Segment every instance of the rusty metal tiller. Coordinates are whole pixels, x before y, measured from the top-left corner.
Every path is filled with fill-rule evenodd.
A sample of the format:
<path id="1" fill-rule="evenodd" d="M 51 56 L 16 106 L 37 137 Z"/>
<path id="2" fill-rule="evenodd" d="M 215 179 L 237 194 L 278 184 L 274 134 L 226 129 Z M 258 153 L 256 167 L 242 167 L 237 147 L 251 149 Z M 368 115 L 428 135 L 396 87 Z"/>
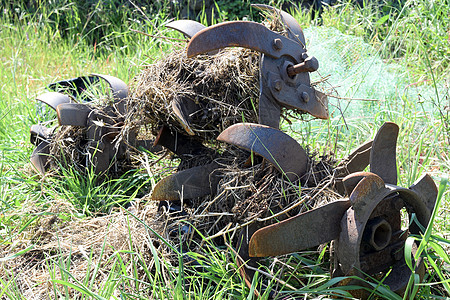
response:
<path id="1" fill-rule="evenodd" d="M 69 125 L 85 128 L 85 141 L 88 151 L 86 158 L 86 167 L 93 167 L 96 173 L 100 173 L 106 171 L 114 159 L 119 158 L 125 153 L 126 144 L 122 143 L 118 146 L 113 142 L 120 130 L 126 110 L 126 98 L 128 94 L 128 87 L 123 81 L 113 76 L 96 74 L 57 82 L 47 86 L 51 91 L 38 96 L 37 100 L 47 105 L 56 111 L 59 126 Z M 56 127 L 48 128 L 42 124 L 32 125 L 30 132 L 30 142 L 36 145 L 31 157 L 31 162 L 39 173 L 45 174 L 47 167 L 47 161 L 50 154 L 49 144 L 53 141 Z M 101 80 L 106 81 L 112 93 L 112 101 L 101 109 L 97 109 L 89 103 L 94 100 L 83 93 L 92 85 Z M 133 142 L 133 146 L 156 150 L 153 146 L 153 141 L 136 140 L 131 138 L 129 140 Z"/>
<path id="2" fill-rule="evenodd" d="M 395 123 L 385 123 L 379 130 L 374 139 L 360 146 L 335 168 L 333 187 L 342 198 L 267 227 L 255 222 L 242 229 L 238 246 L 240 271 L 249 287 L 259 258 L 287 254 L 315 247 L 333 241 L 334 256 L 332 276 L 353 276 L 341 283 L 364 286 L 366 277 L 380 279 L 394 291 L 401 294 L 406 288 L 411 272 L 405 262 L 404 247 L 408 234 L 421 234 L 421 228 L 427 227 L 437 196 L 437 189 L 430 175 L 424 175 L 409 188 L 397 187 L 396 145 L 399 128 Z M 296 20 L 287 13 L 267 5 L 258 4 L 253 7 L 270 12 L 280 20 L 283 28 L 276 32 L 259 23 L 244 21 L 227 22 L 207 27 L 199 23 L 187 20 L 170 22 L 166 26 L 182 33 L 190 40 L 187 49 L 187 56 L 192 57 L 203 54 L 215 55 L 227 47 L 241 47 L 260 52 L 260 90 L 258 108 L 259 124 L 245 123 L 231 125 L 217 137 L 219 141 L 242 148 L 263 158 L 282 174 L 283 179 L 292 182 L 301 181 L 311 163 L 307 153 L 297 141 L 279 129 L 282 108 L 300 111 L 321 119 L 328 119 L 328 100 L 325 94 L 315 90 L 311 83 L 309 73 L 317 70 L 319 66 L 317 59 L 307 53 L 303 32 Z M 124 156 L 128 145 L 141 146 L 154 152 L 162 146 L 182 158 L 206 155 L 209 163 L 180 171 L 159 181 L 152 191 L 151 199 L 159 201 L 176 201 L 216 194 L 222 168 L 216 159 L 222 154 L 203 145 L 192 129 L 192 116 L 202 108 L 188 98 L 175 98 L 171 104 L 174 113 L 186 134 L 178 132 L 166 124 L 161 127 L 155 141 L 137 140 L 136 133 L 131 132 L 126 141 L 117 142 L 117 137 L 122 127 L 127 109 L 126 100 L 129 89 L 124 82 L 112 76 L 92 74 L 92 75 L 59 82 L 49 86 L 50 91 L 36 98 L 56 111 L 59 126 L 69 125 L 83 128 L 86 148 L 86 164 L 99 173 L 106 171 L 114 161 Z M 36 146 L 30 161 L 42 175 L 47 169 L 47 161 L 57 128 L 38 124 L 31 127 L 31 142 Z M 90 99 L 80 99 L 80 95 L 91 85 L 105 79 L 111 90 L 113 98 L 108 104 L 101 107 L 90 105 Z M 422 259 L 415 261 L 418 276 L 423 276 L 424 269 Z M 363 289 L 351 293 L 363 299 L 366 295 Z M 368 165 L 371 171 L 363 172 Z"/>
<path id="3" fill-rule="evenodd" d="M 190 39 L 187 49 L 188 57 L 204 54 L 212 55 L 216 51 L 228 47 L 242 47 L 261 52 L 259 114 L 259 124 L 236 124 L 228 128 L 219 135 L 218 140 L 240 147 L 253 152 L 263 157 L 286 176 L 289 180 L 294 181 L 305 174 L 308 164 L 308 158 L 304 149 L 293 139 L 284 133 L 278 130 L 282 107 L 299 110 L 323 119 L 328 118 L 327 97 L 313 88 L 310 82 L 309 73 L 318 69 L 318 61 L 313 57 L 309 57 L 306 52 L 304 35 L 302 30 L 297 22 L 290 14 L 267 5 L 256 4 L 256 8 L 270 12 L 278 17 L 283 24 L 286 36 L 270 30 L 263 25 L 254 22 L 240 21 L 227 22 L 208 27 L 192 21 L 176 21 L 165 25 L 181 32 Z M 157 184 L 153 192 L 154 200 L 172 199 L 173 195 L 169 190 L 169 186 L 180 192 L 183 186 L 192 184 L 183 181 L 185 170 L 182 174 L 175 174 Z M 173 110 L 183 128 L 190 135 L 195 135 L 190 126 L 190 120 L 189 115 L 199 109 L 196 104 L 187 99 L 175 99 L 172 103 Z M 201 178 L 198 182 L 205 182 L 215 176 L 207 173 L 211 166 L 205 166 L 203 170 L 199 172 L 201 166 L 190 172 L 197 172 Z M 198 184 L 203 187 L 204 196 L 212 192 L 205 184 Z M 189 197 L 189 193 L 184 192 L 183 197 Z M 292 156 L 297 158 L 293 163 Z M 193 193 L 198 197 L 199 193 Z"/>
<path id="4" fill-rule="evenodd" d="M 249 259 L 251 264 L 255 264 L 254 258 L 287 254 L 318 246 L 327 242 L 334 241 L 335 258 L 333 276 L 355 276 L 363 279 L 371 276 L 380 279 L 394 291 L 401 294 L 406 288 L 411 272 L 405 262 L 404 253 L 404 243 L 409 234 L 420 234 L 422 228 L 427 226 L 437 197 L 437 187 L 429 175 L 422 176 L 409 188 L 397 187 L 396 143 L 399 127 L 393 123 L 385 123 L 377 133 L 370 150 L 370 172 L 358 172 L 350 174 L 342 180 L 348 198 L 341 199 L 275 224 L 259 229 L 254 225 L 250 233 L 244 235 L 243 247 L 248 253 L 240 252 L 244 261 Z M 416 272 L 423 278 L 423 263 L 421 259 L 416 262 Z M 345 280 L 345 284 L 365 285 L 362 280 Z M 410 226 L 402 220 L 402 209 L 409 216 Z M 356 297 L 365 297 L 364 290 L 355 291 Z"/>
<path id="5" fill-rule="evenodd" d="M 246 21 L 235 21 L 222 23 L 202 29 L 193 36 L 188 44 L 187 53 L 188 57 L 192 57 L 227 47 L 244 47 L 261 53 L 260 76 L 259 123 L 275 128 L 279 127 L 280 116 L 282 107 L 293 109 L 308 113 L 318 118 L 328 119 L 328 101 L 326 95 L 316 90 L 311 86 L 309 73 L 317 70 L 319 66 L 317 59 L 307 54 L 305 46 L 305 40 L 303 32 L 296 20 L 287 13 L 267 5 L 258 4 L 253 7 L 271 12 L 279 17 L 285 28 L 286 35 L 275 32 L 258 23 Z"/>

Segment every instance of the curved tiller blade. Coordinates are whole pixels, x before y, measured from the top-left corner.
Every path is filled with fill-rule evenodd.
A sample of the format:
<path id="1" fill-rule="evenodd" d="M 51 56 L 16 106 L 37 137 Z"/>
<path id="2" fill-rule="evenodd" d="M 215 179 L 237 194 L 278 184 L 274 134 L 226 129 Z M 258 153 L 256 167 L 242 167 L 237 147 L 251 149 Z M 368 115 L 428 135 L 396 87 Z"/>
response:
<path id="1" fill-rule="evenodd" d="M 438 194 L 438 190 L 434 181 L 429 174 L 424 174 L 418 179 L 408 188 L 419 194 L 425 203 L 429 211 L 432 212 L 436 203 L 437 198 Z"/>
<path id="2" fill-rule="evenodd" d="M 92 110 L 89 106 L 85 104 L 73 103 L 65 103 L 58 105 L 56 110 L 58 117 L 58 121 L 61 126 L 66 125 L 77 126 L 81 126 L 86 127 L 87 123 L 88 117 Z"/>
<path id="3" fill-rule="evenodd" d="M 222 132 L 217 139 L 250 151 L 257 153 L 271 163 L 291 181 L 301 178 L 306 172 L 309 160 L 305 150 L 291 137 L 280 130 L 263 125 L 248 123 L 239 123 L 231 126 Z"/>
<path id="4" fill-rule="evenodd" d="M 109 85 L 111 89 L 113 96 L 115 100 L 121 100 L 127 97 L 128 95 L 128 87 L 126 83 L 120 79 L 111 75 L 97 74 L 94 73 L 89 76 L 93 76 L 101 78 L 106 81 Z"/>
<path id="5" fill-rule="evenodd" d="M 194 113 L 200 109 L 200 107 L 191 100 L 187 98 L 183 97 L 176 97 L 172 102 L 172 107 L 173 111 L 177 118 L 179 122 L 188 134 L 192 136 L 196 134 L 194 132 L 191 128 L 190 120 L 191 120 L 190 114 Z"/>
<path id="6" fill-rule="evenodd" d="M 113 98 L 114 99 L 114 103 L 118 110 L 119 114 L 124 115 L 126 112 L 126 102 L 125 100 L 128 95 L 128 87 L 126 83 L 120 79 L 116 77 L 108 75 L 98 74 L 94 74 L 94 73 L 89 76 L 92 76 L 100 78 L 101 78 L 107 82 L 111 89 Z"/>
<path id="7" fill-rule="evenodd" d="M 370 154 L 372 147 L 373 141 L 371 140 L 361 145 L 350 154 L 349 155 L 346 159 L 345 167 L 348 173 L 348 174 L 356 172 L 360 172 L 364 170 L 370 163 Z"/>
<path id="8" fill-rule="evenodd" d="M 72 102 L 71 98 L 67 95 L 57 92 L 47 92 L 36 97 L 37 100 L 46 104 L 55 110 L 59 104 L 67 103 L 71 103 Z"/>
<path id="9" fill-rule="evenodd" d="M 57 82 L 48 85 L 48 89 L 59 92 L 71 95 L 72 97 L 76 98 L 84 92 L 88 87 L 102 79 L 106 81 L 111 89 L 115 104 L 118 106 L 118 110 L 121 114 L 125 114 L 125 103 L 123 100 L 127 97 L 128 93 L 128 86 L 121 80 L 113 76 L 100 74 L 91 74 L 88 76 L 82 76 L 68 80 L 64 80 Z M 93 99 L 87 99 L 88 102 Z"/>
<path id="10" fill-rule="evenodd" d="M 386 122 L 379 129 L 373 141 L 372 148 L 370 154 L 370 172 L 378 175 L 386 183 L 397 185 L 396 147 L 397 139 L 399 131 L 399 128 L 397 124 L 390 122 Z"/>
<path id="11" fill-rule="evenodd" d="M 164 26 L 178 31 L 184 35 L 186 37 L 190 39 L 191 38 L 198 32 L 203 29 L 207 27 L 206 26 L 198 22 L 191 20 L 178 20 L 170 22 Z"/>
<path id="12" fill-rule="evenodd" d="M 251 6 L 261 10 L 271 12 L 279 15 L 282 22 L 286 27 L 288 34 L 289 38 L 294 39 L 292 40 L 297 41 L 305 47 L 305 39 L 302 28 L 300 26 L 297 21 L 293 16 L 288 13 L 284 11 L 265 4 L 251 4 Z"/>
<path id="13" fill-rule="evenodd" d="M 181 171 L 166 177 L 159 181 L 153 190 L 151 197 L 152 200 L 163 201 L 172 201 L 186 199 L 190 199 L 205 196 L 214 192 L 218 181 L 218 177 L 212 173 L 219 167 L 217 163 L 212 163 L 192 168 Z"/>
<path id="14" fill-rule="evenodd" d="M 192 57 L 212 51 L 228 47 L 243 47 L 263 53 L 273 58 L 279 58 L 284 55 L 293 57 L 297 61 L 304 51 L 299 44 L 292 40 L 270 30 L 263 25 L 255 22 L 245 21 L 232 21 L 222 23 L 205 28 L 193 36 L 188 45 L 187 50 L 187 56 Z"/>
<path id="15" fill-rule="evenodd" d="M 45 173 L 46 165 L 47 161 L 50 151 L 49 146 L 49 142 L 44 140 L 40 143 L 37 146 L 34 150 L 30 158 L 31 162 L 38 172 L 42 174 L 43 176 Z"/>
<path id="16" fill-rule="evenodd" d="M 37 146 L 40 142 L 44 140 L 48 140 L 50 135 L 53 131 L 53 128 L 48 128 L 42 125 L 38 124 L 35 124 L 31 126 L 30 131 L 30 143 L 31 143 Z"/>
<path id="17" fill-rule="evenodd" d="M 338 200 L 275 224 L 260 229 L 254 233 L 250 240 L 249 247 L 249 256 L 255 257 L 277 256 L 296 252 L 313 247 L 338 238 L 340 233 L 340 222 L 342 217 L 345 212 L 351 205 L 349 200 Z"/>

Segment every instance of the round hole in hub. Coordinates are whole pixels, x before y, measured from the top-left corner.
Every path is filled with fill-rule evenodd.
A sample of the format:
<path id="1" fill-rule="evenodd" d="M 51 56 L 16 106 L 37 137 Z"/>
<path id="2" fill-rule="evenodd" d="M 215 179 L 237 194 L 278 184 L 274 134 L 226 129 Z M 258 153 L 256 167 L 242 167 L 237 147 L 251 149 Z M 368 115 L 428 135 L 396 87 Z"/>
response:
<path id="1" fill-rule="evenodd" d="M 392 229 L 390 225 L 387 221 L 383 219 L 378 219 L 372 226 L 371 230 L 371 234 L 369 242 L 374 249 L 378 251 L 383 249 L 388 246 L 391 240 L 392 233 Z"/>

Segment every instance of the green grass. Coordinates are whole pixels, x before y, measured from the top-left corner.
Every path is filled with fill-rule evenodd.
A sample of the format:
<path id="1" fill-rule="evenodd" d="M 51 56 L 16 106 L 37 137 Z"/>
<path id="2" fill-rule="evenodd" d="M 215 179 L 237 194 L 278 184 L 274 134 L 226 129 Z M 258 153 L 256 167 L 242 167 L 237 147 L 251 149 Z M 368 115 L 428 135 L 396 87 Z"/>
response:
<path id="1" fill-rule="evenodd" d="M 45 290 L 43 298 L 145 299 L 150 298 L 192 299 L 221 298 L 251 299 L 254 295 L 244 284 L 239 274 L 234 253 L 228 248 L 206 243 L 201 253 L 182 253 L 177 249 L 172 249 L 180 263 L 189 256 L 197 261 L 198 265 L 171 264 L 162 254 L 161 245 L 171 246 L 163 237 L 158 237 L 160 245 L 149 243 L 144 247 L 134 236 L 139 233 L 148 238 L 155 235 L 149 220 L 138 213 L 116 208 L 138 200 L 150 189 L 152 179 L 137 173 L 95 185 L 95 175 L 84 177 L 69 168 L 61 178 L 41 178 L 32 172 L 29 157 L 33 149 L 29 141 L 29 126 L 37 121 L 35 97 L 47 83 L 94 72 L 114 75 L 127 82 L 145 65 L 161 57 L 174 46 L 167 40 L 149 37 L 130 30 L 135 29 L 154 35 L 181 36 L 161 28 L 167 17 L 163 11 L 145 17 L 133 7 L 109 17 L 106 7 L 97 7 L 97 17 L 104 32 L 95 41 L 83 27 L 83 20 L 67 2 L 58 7 L 43 8 L 32 14 L 22 13 L 18 19 L 7 13 L 0 18 L 0 180 L 0 251 L 5 254 L 0 260 L 0 298 L 13 299 L 34 298 L 33 290 Z M 446 180 L 450 171 L 449 66 L 450 56 L 449 33 L 450 3 L 420 0 L 406 2 L 390 12 L 372 4 L 363 9 L 346 2 L 325 10 L 321 21 L 324 26 L 337 28 L 341 33 L 359 37 L 374 46 L 375 54 L 386 63 L 394 63 L 402 80 L 419 88 L 414 93 L 400 86 L 388 87 L 398 92 L 388 95 L 384 102 L 368 103 L 350 102 L 344 120 L 336 110 L 330 120 L 295 123 L 291 126 L 291 134 L 319 153 L 332 149 L 342 158 L 363 141 L 372 137 L 381 124 L 390 120 L 400 125 L 397 153 L 399 185 L 407 187 L 425 172 L 431 174 L 439 186 L 439 206 L 433 213 L 433 221 L 423 237 L 415 237 L 420 243 L 418 254 L 423 256 L 428 267 L 424 282 L 419 284 L 410 281 L 410 297 L 450 297 L 449 273 L 450 198 Z M 333 285 L 344 278 L 330 279 L 328 271 L 328 255 L 325 250 L 321 253 L 300 253 L 290 256 L 286 268 L 291 271 L 277 273 L 269 269 L 263 270 L 289 283 L 280 289 L 283 296 L 294 295 L 310 298 L 333 293 L 350 298 L 347 287 Z M 120 217 L 125 232 L 126 250 L 115 248 L 105 234 L 98 249 L 76 249 L 68 255 L 64 250 L 66 240 L 58 239 L 54 248 L 46 254 L 36 251 L 42 241 L 32 239 L 30 231 L 64 229 L 67 224 L 83 224 L 97 216 L 111 217 L 107 231 L 113 233 L 118 223 L 111 219 Z M 33 276 L 18 266 L 12 267 L 16 261 L 32 263 L 38 260 L 50 271 L 48 278 L 36 279 L 34 286 L 24 286 L 22 277 Z M 280 288 L 280 282 L 260 274 L 251 287 L 258 289 L 263 281 Z M 307 14 L 295 14 L 304 28 L 313 25 Z M 390 299 L 395 296 L 380 286 L 375 292 L 378 297 Z M 74 261 L 86 260 L 87 270 L 76 270 Z M 321 70 L 327 70 L 328 56 L 320 57 Z M 57 22 L 63 17 L 71 22 L 63 26 Z M 356 105 L 364 114 L 350 114 Z M 362 66 L 362 72 L 369 72 L 371 64 Z M 346 63 L 351 67 L 356 61 L 350 58 Z M 357 83 L 358 89 L 366 89 L 366 85 Z M 337 82 L 346 82 L 346 78 L 337 77 Z M 66 13 L 72 13 L 72 19 L 67 19 Z M 348 104 L 343 100 L 339 102 L 344 107 Z"/>

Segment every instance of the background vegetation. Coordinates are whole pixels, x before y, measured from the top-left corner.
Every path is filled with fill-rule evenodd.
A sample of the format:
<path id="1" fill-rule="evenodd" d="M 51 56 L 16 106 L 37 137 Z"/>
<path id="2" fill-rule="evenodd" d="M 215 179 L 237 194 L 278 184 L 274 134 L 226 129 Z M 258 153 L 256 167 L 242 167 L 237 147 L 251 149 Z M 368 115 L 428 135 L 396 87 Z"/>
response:
<path id="1" fill-rule="evenodd" d="M 42 178 L 34 174 L 28 161 L 33 147 L 28 141 L 29 127 L 37 121 L 35 97 L 48 83 L 93 72 L 114 75 L 127 82 L 143 68 L 171 50 L 175 45 L 157 36 L 181 36 L 163 28 L 164 23 L 179 15 L 172 2 L 157 1 L 150 5 L 141 1 L 62 1 L 1 1 L 0 38 L 0 247 L 10 247 L 19 242 L 22 232 L 39 226 L 41 218 L 51 214 L 64 221 L 87 218 L 109 213 L 112 207 L 137 200 L 138 195 L 148 192 L 141 183 L 152 180 L 140 173 L 98 186 L 94 185 L 94 178 L 82 178 L 69 170 L 62 179 Z M 332 6 L 322 5 L 321 17 L 312 19 L 311 14 L 295 10 L 291 11 L 312 38 L 316 32 L 338 37 L 335 48 L 347 59 L 344 74 L 365 54 L 369 57 L 377 57 L 397 76 L 405 79 L 379 88 L 394 90 L 381 102 L 350 102 L 341 99 L 333 105 L 345 107 L 345 122 L 337 109 L 329 121 L 294 124 L 291 128 L 300 133 L 299 138 L 313 149 L 334 149 L 341 158 L 357 145 L 372 136 L 384 121 L 395 121 L 401 128 L 397 152 L 400 185 L 407 186 L 425 172 L 429 172 L 441 187 L 440 205 L 436 211 L 428 235 L 416 238 L 423 240 L 422 254 L 426 259 L 428 270 L 424 284 L 411 284 L 409 298 L 450 297 L 449 221 L 450 197 L 445 185 L 450 168 L 450 98 L 449 94 L 450 28 L 450 1 L 416 1 L 382 2 L 369 1 L 363 5 L 339 0 Z M 154 252 L 158 265 L 174 283 L 170 286 L 157 274 L 148 273 L 147 282 L 136 282 L 134 271 L 139 268 L 146 270 L 145 262 L 130 241 L 130 251 L 134 254 L 133 266 L 124 265 L 120 255 L 106 258 L 111 262 L 106 268 L 97 265 L 94 272 L 86 274 L 86 282 L 76 282 L 71 274 L 70 258 L 54 256 L 41 258 L 56 270 L 52 281 L 54 288 L 51 298 L 117 298 L 137 299 L 151 296 L 162 298 L 249 298 L 253 296 L 244 285 L 226 249 L 217 249 L 210 245 L 210 257 L 202 270 L 171 266 Z M 283 289 L 288 295 L 314 297 L 335 291 L 349 297 L 344 288 L 332 288 L 336 280 L 329 277 L 324 253 L 311 256 L 300 254 L 291 259 L 297 264 L 295 276 L 305 284 L 294 291 Z M 17 270 L 7 269 L 3 263 L 30 252 L 32 248 L 14 250 L 0 260 L 0 267 L 5 276 L 0 279 L 0 297 L 11 299 L 32 298 L 23 294 L 24 288 L 17 280 Z M 249 8 L 249 1 L 219 1 L 216 21 L 246 17 L 250 19 L 259 18 L 259 14 Z M 355 37 L 372 48 L 368 51 L 347 55 L 355 45 Z M 324 53 L 319 59 L 325 71 L 331 64 L 331 53 Z M 360 72 L 367 73 L 374 69 L 373 60 L 367 59 Z M 395 296 L 379 286 L 375 295 L 390 299 Z M 106 282 L 95 282 L 95 272 L 102 272 L 110 275 Z M 48 208 L 68 202 L 68 208 L 53 212 Z M 366 86 L 360 82 L 349 84 L 352 92 Z M 132 30 L 144 31 L 152 36 L 141 35 Z M 198 19 L 205 22 L 205 15 L 200 13 Z M 355 106 L 359 107 L 358 114 L 351 113 Z M 332 84 L 346 83 L 344 79 Z M 376 80 L 368 76 L 365 81 Z M 356 95 L 350 91 L 346 96 Z"/>

